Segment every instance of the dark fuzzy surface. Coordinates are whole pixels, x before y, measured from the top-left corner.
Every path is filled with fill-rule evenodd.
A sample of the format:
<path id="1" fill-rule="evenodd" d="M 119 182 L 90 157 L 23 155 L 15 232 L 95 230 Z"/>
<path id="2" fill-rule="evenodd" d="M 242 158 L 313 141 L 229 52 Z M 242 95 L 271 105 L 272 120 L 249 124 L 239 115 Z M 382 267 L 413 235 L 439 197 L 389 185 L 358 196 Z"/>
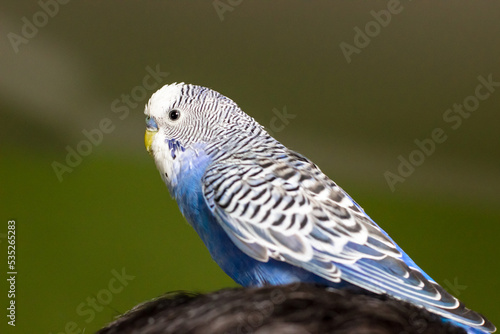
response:
<path id="1" fill-rule="evenodd" d="M 256 288 L 240 288 L 226 289 L 206 294 L 194 294 L 182 292 L 168 294 L 149 302 L 137 306 L 97 333 L 102 334 L 127 333 L 159 334 L 176 333 L 273 334 L 277 333 L 290 334 L 324 334 L 328 333 L 343 334 L 353 333 L 362 334 L 379 334 L 466 333 L 461 329 L 445 324 L 436 316 L 422 309 L 386 296 L 363 295 L 347 291 L 338 291 L 310 284 L 293 284 L 293 285 Z"/>

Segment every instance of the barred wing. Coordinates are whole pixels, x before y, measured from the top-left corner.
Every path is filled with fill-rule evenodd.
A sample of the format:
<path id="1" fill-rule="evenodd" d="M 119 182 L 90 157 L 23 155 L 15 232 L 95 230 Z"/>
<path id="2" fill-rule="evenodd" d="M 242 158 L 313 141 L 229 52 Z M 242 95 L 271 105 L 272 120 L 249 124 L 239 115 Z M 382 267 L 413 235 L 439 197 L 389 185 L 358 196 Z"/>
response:
<path id="1" fill-rule="evenodd" d="M 326 176 L 310 160 L 284 148 L 282 152 L 261 154 L 251 153 L 237 154 L 209 166 L 203 178 L 203 192 L 208 205 L 225 231 L 238 248 L 254 259 L 265 262 L 270 258 L 286 262 L 305 269 L 332 282 L 346 281 L 376 293 L 386 293 L 425 307 L 436 313 L 471 326 L 481 326 L 489 331 L 495 327 L 478 314 L 468 309 L 420 270 L 396 245 L 364 212 L 345 192 Z M 412 268 L 405 263 L 405 258 Z"/>

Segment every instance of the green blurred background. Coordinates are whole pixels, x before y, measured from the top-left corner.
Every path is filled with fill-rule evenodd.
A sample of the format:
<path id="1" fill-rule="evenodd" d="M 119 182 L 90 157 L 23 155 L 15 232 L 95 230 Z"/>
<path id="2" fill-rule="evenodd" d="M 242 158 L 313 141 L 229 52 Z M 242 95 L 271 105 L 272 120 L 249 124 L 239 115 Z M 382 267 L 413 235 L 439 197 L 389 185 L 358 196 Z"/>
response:
<path id="1" fill-rule="evenodd" d="M 17 327 L 6 326 L 7 280 L 0 280 L 1 333 L 91 333 L 138 303 L 172 290 L 208 291 L 236 285 L 215 264 L 193 230 L 184 221 L 143 146 L 144 120 L 143 107 L 152 92 L 139 97 L 148 66 L 169 73 L 161 84 L 183 81 L 208 86 L 230 97 L 262 124 L 270 128 L 277 109 L 296 116 L 273 134 L 286 145 L 309 157 L 358 201 L 366 210 L 429 274 L 467 304 L 500 325 L 499 263 L 500 183 L 500 87 L 454 131 L 442 118 L 445 111 L 474 93 L 480 75 L 500 82 L 500 2 L 446 1 L 402 1 L 394 15 L 348 63 L 339 44 L 354 44 L 355 27 L 362 29 L 375 17 L 369 12 L 387 9 L 388 1 L 130 1 L 75 1 L 59 5 L 58 12 L 44 22 L 38 2 L 7 0 L 0 5 L 1 211 L 0 240 L 3 278 L 6 272 L 7 246 L 5 235 L 9 218 L 17 221 Z M 411 175 L 392 192 L 383 176 L 386 171 L 397 172 L 399 154 L 407 158 L 416 147 L 414 140 L 427 138 L 439 126 L 448 137 Z M 113 126 L 70 173 L 63 173 L 61 183 L 53 169 L 54 161 L 65 164 L 68 147 L 76 150 L 85 138 L 82 132 L 96 129 L 106 117 Z M 137 102 L 127 115 L 113 112 L 112 102 L 134 92 Z M 12 43 L 13 34 L 21 35 L 26 21 L 34 22 L 34 14 L 40 28 L 15 49 Z M 118 290 L 112 270 L 133 276 Z M 97 298 L 94 312 L 88 302 Z"/>

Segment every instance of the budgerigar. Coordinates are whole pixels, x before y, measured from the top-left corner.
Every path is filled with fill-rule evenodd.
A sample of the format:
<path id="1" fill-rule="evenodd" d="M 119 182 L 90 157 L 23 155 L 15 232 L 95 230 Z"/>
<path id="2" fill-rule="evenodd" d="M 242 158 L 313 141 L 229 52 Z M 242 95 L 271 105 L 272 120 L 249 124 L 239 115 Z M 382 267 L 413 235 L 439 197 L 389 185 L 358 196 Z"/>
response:
<path id="1" fill-rule="evenodd" d="M 468 309 L 433 280 L 374 222 L 354 200 L 307 158 L 289 149 L 268 134 L 264 128 L 240 109 L 235 102 L 215 91 L 201 86 L 180 83 L 165 86 L 152 95 L 145 109 L 147 129 L 145 139 L 146 147 L 154 159 L 161 176 L 188 222 L 198 233 L 215 261 L 230 277 L 243 286 L 277 285 L 298 282 L 316 282 L 340 289 L 349 287 L 392 296 L 423 307 L 471 333 L 495 332 L 495 326 L 481 315 Z"/>

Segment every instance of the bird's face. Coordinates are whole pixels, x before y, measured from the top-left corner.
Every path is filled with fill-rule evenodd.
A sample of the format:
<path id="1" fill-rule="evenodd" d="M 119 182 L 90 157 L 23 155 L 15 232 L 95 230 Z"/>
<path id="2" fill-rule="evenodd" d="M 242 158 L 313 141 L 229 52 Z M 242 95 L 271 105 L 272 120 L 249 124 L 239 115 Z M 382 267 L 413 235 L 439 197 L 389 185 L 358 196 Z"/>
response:
<path id="1" fill-rule="evenodd" d="M 156 164 L 162 175 L 175 173 L 174 164 L 184 152 L 199 144 L 204 144 L 213 142 L 224 136 L 228 129 L 233 129 L 244 121 L 249 119 L 253 121 L 250 117 L 243 113 L 233 101 L 208 88 L 180 83 L 165 86 L 153 94 L 145 108 L 146 122 L 145 145 L 147 150 L 154 158 Z"/>
<path id="2" fill-rule="evenodd" d="M 146 127 L 145 144 L 148 151 L 154 155 L 166 148 L 174 142 L 184 147 L 203 139 L 204 132 L 213 128 L 216 122 L 217 114 L 213 108 L 216 104 L 201 100 L 199 94 L 190 94 L 190 90 L 195 90 L 196 86 L 181 84 L 174 84 L 165 86 L 156 92 L 151 98 L 145 108 L 146 120 Z"/>

